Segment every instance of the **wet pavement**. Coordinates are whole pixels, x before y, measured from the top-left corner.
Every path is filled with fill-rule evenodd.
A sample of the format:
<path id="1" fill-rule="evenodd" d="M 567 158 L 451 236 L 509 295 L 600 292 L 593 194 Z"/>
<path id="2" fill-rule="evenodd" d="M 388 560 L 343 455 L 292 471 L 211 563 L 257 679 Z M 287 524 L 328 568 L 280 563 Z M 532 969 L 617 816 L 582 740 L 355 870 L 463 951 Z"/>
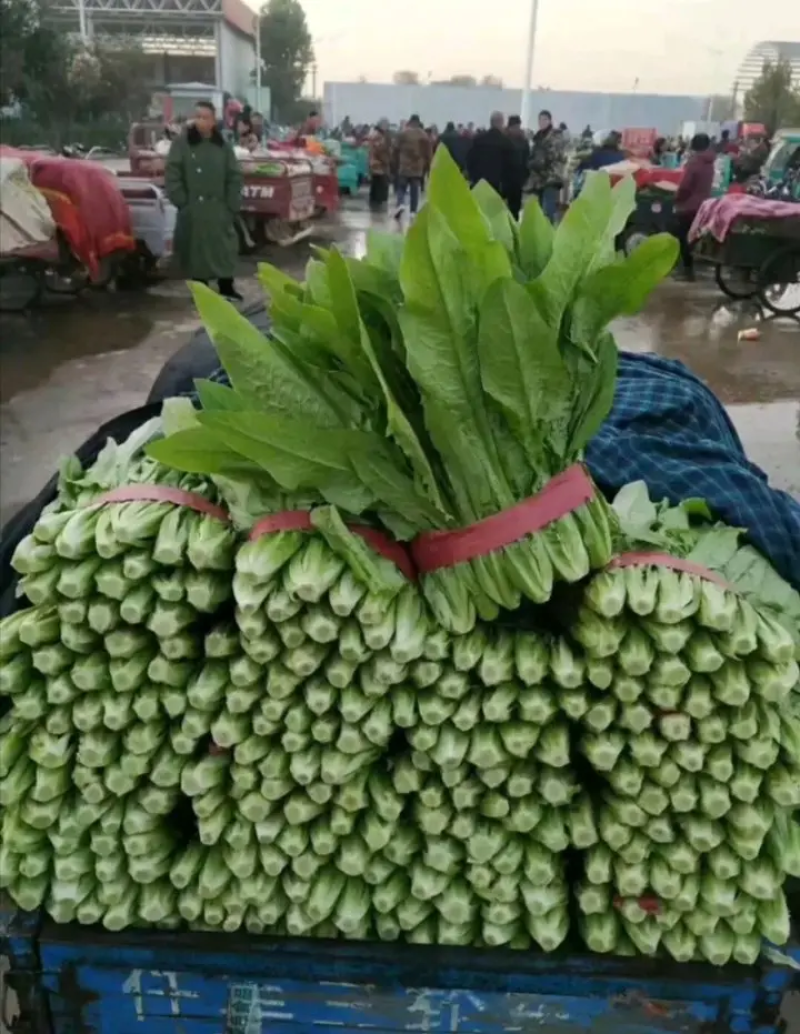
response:
<path id="1" fill-rule="evenodd" d="M 104 421 L 143 402 L 160 367 L 191 335 L 198 325 L 184 283 L 167 280 L 142 292 L 87 292 L 74 299 L 51 299 L 31 315 L 0 316 L 0 525 L 38 491 L 56 467 L 60 457 L 86 439 Z M 752 459 L 768 472 L 773 484 L 800 497 L 800 323 L 796 320 L 765 319 L 750 303 L 725 300 L 711 280 L 691 285 L 671 282 L 662 285 L 641 315 L 621 321 L 614 327 L 620 347 L 634 351 L 652 351 L 681 360 L 707 382 L 729 409 Z M 372 220 L 362 200 L 347 202 L 337 221 L 320 225 L 316 237 L 287 249 L 274 248 L 262 257 L 292 274 L 300 275 L 314 244 L 337 244 L 354 255 L 363 250 L 365 233 Z M 253 262 L 243 263 L 239 284 L 249 302 L 260 296 Z M 757 327 L 762 335 L 758 341 L 737 341 L 738 330 Z M 386 216 L 374 221 L 389 226 Z"/>

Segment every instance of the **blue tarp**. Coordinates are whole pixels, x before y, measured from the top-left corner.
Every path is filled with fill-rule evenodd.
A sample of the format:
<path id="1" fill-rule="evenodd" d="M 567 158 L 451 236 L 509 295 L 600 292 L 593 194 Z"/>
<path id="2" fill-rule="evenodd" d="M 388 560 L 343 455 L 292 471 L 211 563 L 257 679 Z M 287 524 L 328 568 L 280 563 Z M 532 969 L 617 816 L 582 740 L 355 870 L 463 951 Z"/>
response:
<path id="1" fill-rule="evenodd" d="M 612 413 L 587 450 L 587 462 L 596 481 L 609 495 L 631 481 L 644 480 L 654 501 L 666 498 L 675 504 L 687 498 L 703 498 L 719 520 L 746 530 L 750 540 L 794 587 L 800 590 L 800 504 L 786 493 L 770 487 L 765 473 L 747 459 L 742 443 L 722 405 L 710 389 L 680 362 L 651 355 L 620 353 L 618 381 Z"/>

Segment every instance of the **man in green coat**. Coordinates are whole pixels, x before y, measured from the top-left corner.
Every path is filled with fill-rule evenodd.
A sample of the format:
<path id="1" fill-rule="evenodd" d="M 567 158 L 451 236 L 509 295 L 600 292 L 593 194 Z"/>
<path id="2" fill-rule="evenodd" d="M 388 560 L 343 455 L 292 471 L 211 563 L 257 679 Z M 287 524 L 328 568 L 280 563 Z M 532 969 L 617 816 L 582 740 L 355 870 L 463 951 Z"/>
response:
<path id="1" fill-rule="evenodd" d="M 239 163 L 231 146 L 225 142 L 218 129 L 214 105 L 204 101 L 197 104 L 194 118 L 186 132 L 171 145 L 166 167 L 166 193 L 178 210 L 174 246 L 181 268 L 190 279 L 206 283 L 214 278 L 218 281 L 220 293 L 226 297 L 242 299 L 233 285 L 238 253 L 238 238 L 234 222 L 241 205 L 242 175 Z"/>

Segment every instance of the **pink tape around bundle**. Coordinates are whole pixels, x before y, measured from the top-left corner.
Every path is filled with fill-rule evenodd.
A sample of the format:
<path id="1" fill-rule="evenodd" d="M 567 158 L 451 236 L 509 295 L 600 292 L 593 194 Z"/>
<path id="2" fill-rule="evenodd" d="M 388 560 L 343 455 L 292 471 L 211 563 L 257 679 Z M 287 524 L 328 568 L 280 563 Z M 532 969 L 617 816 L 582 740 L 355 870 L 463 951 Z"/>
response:
<path id="1" fill-rule="evenodd" d="M 136 501 L 146 501 L 172 503 L 216 518 L 224 522 L 230 522 L 230 515 L 223 509 L 198 494 L 165 485 L 142 484 L 122 486 L 105 493 L 92 501 L 89 505 L 95 506 Z"/>
<path id="2" fill-rule="evenodd" d="M 504 511 L 462 529 L 422 532 L 411 543 L 412 556 L 420 573 L 424 574 L 463 563 L 510 545 L 529 534 L 539 531 L 590 501 L 595 496 L 595 488 L 583 464 L 575 464 L 549 481 L 539 493 Z"/>
<path id="3" fill-rule="evenodd" d="M 380 530 L 363 525 L 348 523 L 347 528 L 361 538 L 379 555 L 394 563 L 404 576 L 411 581 L 416 580 L 416 572 L 411 557 L 403 545 L 391 539 Z M 266 534 L 284 531 L 315 531 L 309 511 L 287 511 L 263 518 L 254 525 L 249 536 L 249 541 L 254 541 Z"/>
<path id="4" fill-rule="evenodd" d="M 636 566 L 653 566 L 667 568 L 679 572 L 693 574 L 703 579 L 714 583 L 727 590 L 737 592 L 736 587 L 714 572 L 707 568 L 691 561 L 664 553 L 654 552 L 631 552 L 614 557 L 607 566 L 608 570 Z"/>

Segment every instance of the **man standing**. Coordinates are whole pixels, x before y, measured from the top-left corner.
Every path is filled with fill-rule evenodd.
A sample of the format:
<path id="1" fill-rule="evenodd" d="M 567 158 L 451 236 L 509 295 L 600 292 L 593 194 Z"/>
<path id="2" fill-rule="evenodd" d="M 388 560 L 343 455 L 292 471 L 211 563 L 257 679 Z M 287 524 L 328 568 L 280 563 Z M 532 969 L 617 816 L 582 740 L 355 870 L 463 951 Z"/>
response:
<path id="1" fill-rule="evenodd" d="M 528 175 L 528 170 L 530 155 L 530 150 L 526 134 L 522 127 L 520 116 L 510 116 L 508 122 L 508 137 L 511 143 L 511 150 L 505 182 L 505 199 L 514 218 L 518 219 L 521 211 L 523 191 Z"/>
<path id="2" fill-rule="evenodd" d="M 495 112 L 491 115 L 490 127 L 486 132 L 477 134 L 472 143 L 468 157 L 468 175 L 472 185 L 484 179 L 500 196 L 505 196 L 505 189 L 512 160 L 513 147 L 511 141 L 504 130 L 505 120 L 503 113 Z"/>
<path id="3" fill-rule="evenodd" d="M 376 211 L 382 208 L 388 200 L 391 169 L 392 148 L 388 120 L 381 119 L 370 136 L 368 145 L 369 149 L 370 184 L 369 203 L 371 209 Z"/>
<path id="4" fill-rule="evenodd" d="M 234 280 L 238 251 L 238 238 L 234 222 L 241 205 L 242 173 L 232 148 L 223 138 L 218 128 L 213 103 L 202 101 L 196 105 L 194 118 L 183 135 L 172 143 L 165 170 L 165 184 L 168 197 L 178 210 L 174 245 L 181 267 L 189 279 L 207 283 L 214 278 L 218 281 L 220 293 L 226 297 L 242 300 L 235 288 Z"/>
<path id="5" fill-rule="evenodd" d="M 453 159 L 462 171 L 466 168 L 466 158 L 469 147 L 469 143 L 463 133 L 457 130 L 452 121 L 447 123 L 444 131 L 438 139 L 438 145 L 443 146 L 447 149 Z"/>
<path id="6" fill-rule="evenodd" d="M 560 193 L 563 186 L 566 169 L 566 148 L 563 135 L 553 126 L 551 112 L 544 110 L 540 112 L 538 121 L 539 127 L 533 138 L 531 162 L 531 187 L 541 203 L 544 213 L 551 222 L 555 221 Z"/>
<path id="7" fill-rule="evenodd" d="M 400 220 L 405 210 L 406 195 L 410 195 L 410 211 L 413 216 L 418 211 L 420 191 L 424 177 L 430 165 L 432 153 L 430 139 L 417 115 L 412 115 L 396 139 L 395 148 L 397 162 L 396 219 Z"/>
<path id="8" fill-rule="evenodd" d="M 674 208 L 675 212 L 673 234 L 679 241 L 683 278 L 690 281 L 694 279 L 694 267 L 689 236 L 689 232 L 702 203 L 711 196 L 714 174 L 715 153 L 710 144 L 710 139 L 707 134 L 701 133 L 694 136 L 690 144 L 690 155 L 684 167 L 682 178 L 675 195 Z"/>

